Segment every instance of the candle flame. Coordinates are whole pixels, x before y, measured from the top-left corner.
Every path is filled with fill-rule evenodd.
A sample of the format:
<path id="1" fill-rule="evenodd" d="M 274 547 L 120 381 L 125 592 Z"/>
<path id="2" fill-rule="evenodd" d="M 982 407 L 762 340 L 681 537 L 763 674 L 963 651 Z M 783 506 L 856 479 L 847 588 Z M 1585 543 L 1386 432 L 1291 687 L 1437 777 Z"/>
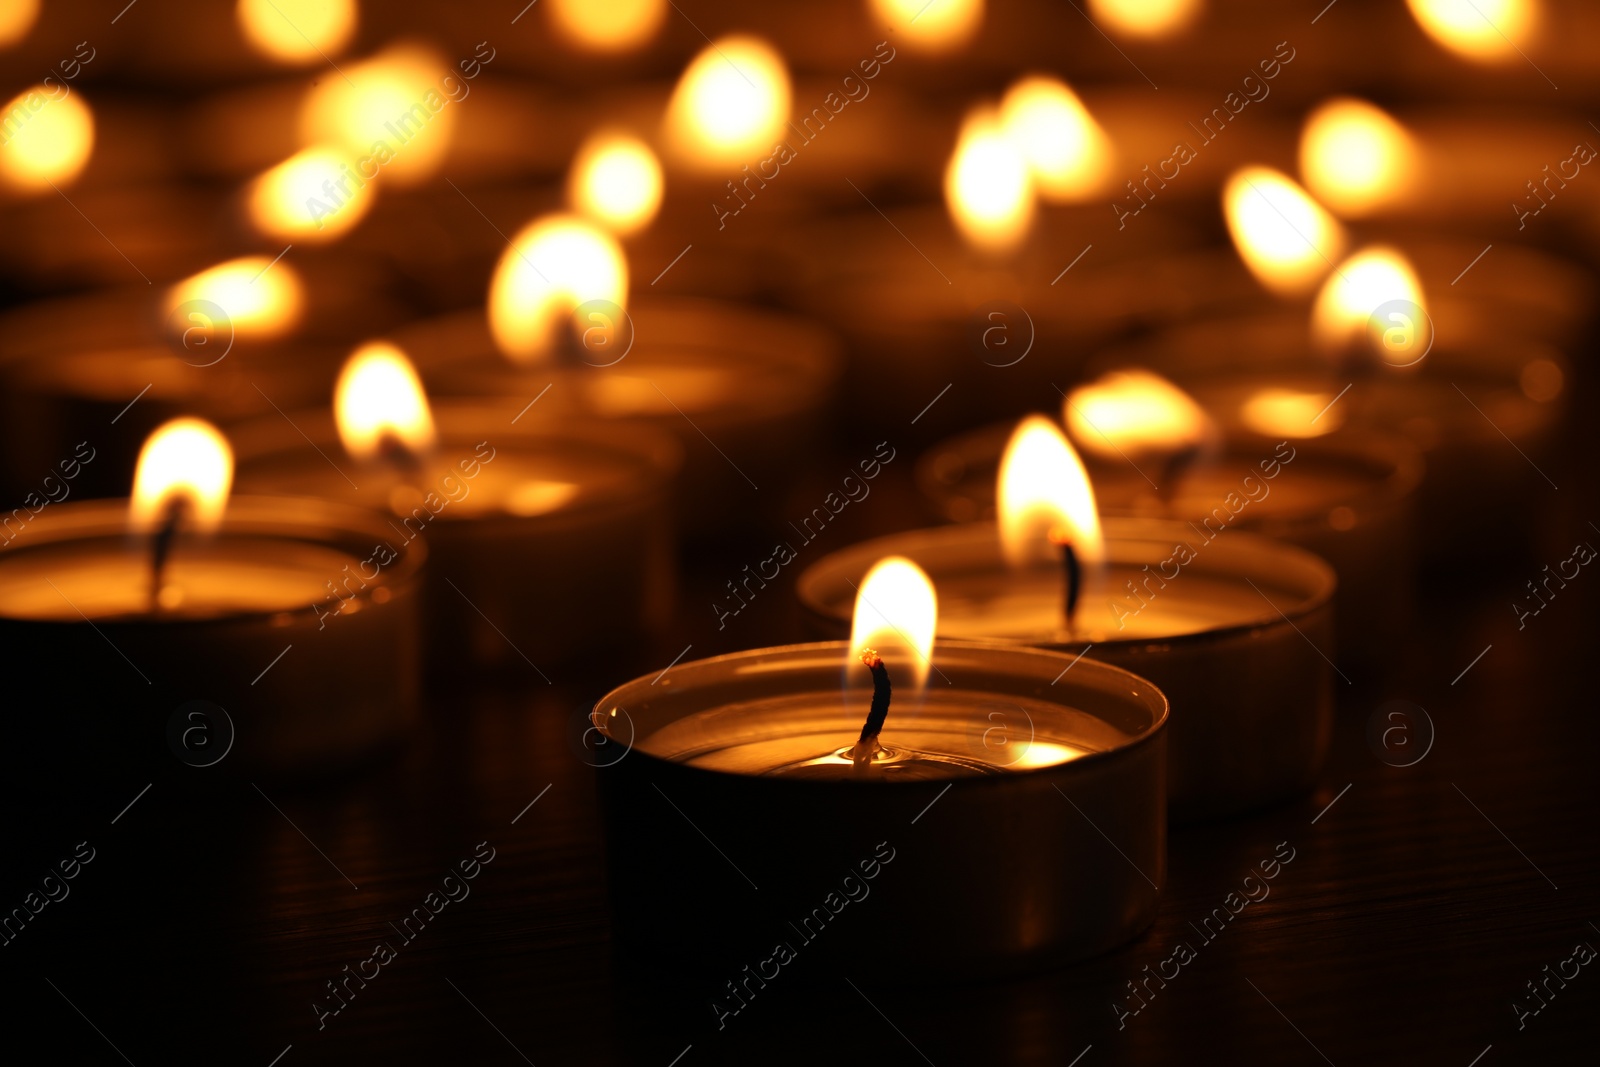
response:
<path id="1" fill-rule="evenodd" d="M 1016 82 L 1001 101 L 1001 121 L 1027 163 L 1042 198 L 1051 202 L 1073 202 L 1085 199 L 1102 190 L 1110 174 L 1113 152 L 1110 140 L 1073 91 L 1057 78 L 1031 75 Z"/>
<path id="2" fill-rule="evenodd" d="M 302 145 L 332 145 L 359 162 L 362 180 L 371 180 L 380 170 L 386 180 L 401 184 L 416 184 L 430 178 L 442 164 L 450 146 L 456 115 L 451 99 L 440 91 L 454 70 L 434 49 L 420 45 L 401 43 L 363 62 L 344 66 L 343 76 L 322 77 L 305 97 L 299 119 Z"/>
<path id="3" fill-rule="evenodd" d="M 1331 268 L 1332 260 L 1342 252 L 1346 237 L 1339 223 L 1287 175 L 1266 167 L 1247 167 L 1235 172 L 1224 187 L 1223 202 L 1229 231 L 1242 260 L 1260 282 L 1281 295 L 1292 296 L 1307 292 Z"/>
<path id="4" fill-rule="evenodd" d="M 1034 186 L 1028 163 L 994 111 L 979 109 L 968 114 L 945 174 L 945 199 L 953 220 L 969 242 L 989 252 L 1002 252 L 1014 248 L 1027 235 L 1034 213 Z"/>
<path id="5" fill-rule="evenodd" d="M 545 0 L 557 32 L 570 43 L 590 52 L 617 53 L 634 50 L 649 41 L 659 31 L 667 10 L 666 0 Z"/>
<path id="6" fill-rule="evenodd" d="M 1299 154 L 1301 172 L 1314 194 L 1344 217 L 1361 217 L 1401 200 L 1415 180 L 1418 151 L 1410 132 L 1384 111 L 1362 100 L 1340 97 L 1325 102 L 1308 117 L 1302 131 Z"/>
<path id="7" fill-rule="evenodd" d="M 1145 453 L 1174 455 L 1204 446 L 1217 432 L 1211 419 L 1188 394 L 1164 378 L 1147 370 L 1114 371 L 1073 390 L 1063 402 L 1063 418 L 1072 440 L 1085 449 L 1109 458 Z"/>
<path id="8" fill-rule="evenodd" d="M 602 132 L 591 136 L 578 151 L 569 177 L 568 196 L 573 209 L 622 236 L 637 232 L 650 224 L 659 210 L 663 194 L 662 169 L 655 155 L 643 141 L 625 134 Z"/>
<path id="9" fill-rule="evenodd" d="M 40 0 L 12 0 L 12 2 L 0 5 L 0 47 L 6 47 L 22 39 L 32 28 L 37 18 L 40 7 Z"/>
<path id="10" fill-rule="evenodd" d="M 1442 46 L 1475 61 L 1496 62 L 1517 58 L 1531 42 L 1542 19 L 1541 5 L 1535 0 L 1406 0 L 1411 13 L 1423 30 Z"/>
<path id="11" fill-rule="evenodd" d="M 1430 325 L 1426 317 L 1420 281 L 1407 259 L 1396 250 L 1385 246 L 1372 246 L 1350 257 L 1327 279 L 1312 309 L 1312 336 L 1325 351 L 1338 352 L 1369 333 L 1374 315 L 1380 316 L 1379 335 L 1375 340 L 1379 353 L 1397 365 L 1413 364 L 1416 352 L 1426 350 Z"/>
<path id="12" fill-rule="evenodd" d="M 43 84 L 35 85 L 8 101 L 0 112 L 0 178 L 13 187 L 29 192 L 39 192 L 68 183 L 77 177 L 89 160 L 95 140 L 94 118 L 90 109 L 77 93 L 65 92 L 58 81 L 54 90 Z"/>
<path id="13" fill-rule="evenodd" d="M 897 34 L 897 41 L 903 41 L 910 49 L 927 53 L 936 53 L 949 51 L 967 42 L 981 25 L 985 12 L 984 0 L 870 0 L 870 6 L 875 19 L 880 26 Z"/>
<path id="14" fill-rule="evenodd" d="M 1246 427 L 1256 433 L 1275 438 L 1308 438 L 1321 436 L 1337 430 L 1343 422 L 1343 409 L 1330 406 L 1336 398 L 1335 392 L 1268 387 L 1258 390 L 1245 399 L 1240 408 L 1240 418 Z"/>
<path id="15" fill-rule="evenodd" d="M 766 42 L 753 36 L 734 35 L 721 38 L 703 49 L 682 73 L 669 103 L 666 121 L 667 139 L 684 163 L 709 171 L 753 161 L 769 154 L 788 122 L 791 104 L 790 77 L 781 55 Z"/>
<path id="16" fill-rule="evenodd" d="M 1104 544 L 1093 490 L 1083 463 L 1061 431 L 1043 416 L 1028 416 L 1018 426 L 1009 441 L 1000 466 L 997 489 L 997 505 L 1002 546 L 1008 563 L 1020 567 L 1047 560 L 1054 562 L 1061 541 L 1070 541 L 1085 567 L 1099 564 L 1105 558 Z"/>
<path id="17" fill-rule="evenodd" d="M 1148 39 L 1158 39 L 1173 35 L 1188 25 L 1201 10 L 1202 0 L 1090 0 L 1089 5 L 1091 18 L 1117 34 Z"/>
<path id="18" fill-rule="evenodd" d="M 373 191 L 364 183 L 356 183 L 347 159 L 339 153 L 324 147 L 307 148 L 263 173 L 253 182 L 247 195 L 248 212 L 252 225 L 262 234 L 286 239 L 316 242 L 332 240 L 350 229 L 370 209 Z"/>
<path id="19" fill-rule="evenodd" d="M 488 311 L 492 335 L 501 351 L 517 362 L 532 362 L 547 354 L 562 338 L 562 331 L 570 328 L 573 312 L 587 302 L 602 300 L 622 308 L 627 301 L 628 271 L 624 257 L 614 238 L 588 223 L 571 216 L 559 215 L 535 221 L 517 234 L 497 264 L 491 284 Z"/>
<path id="20" fill-rule="evenodd" d="M 415 456 L 431 451 L 437 435 L 424 388 L 411 362 L 400 349 L 386 342 L 370 342 L 357 349 L 345 362 L 336 384 L 334 406 L 339 436 L 347 453 L 359 461 L 369 461 L 380 456 L 388 438 Z"/>
<path id="21" fill-rule="evenodd" d="M 909 670 L 914 686 L 920 689 L 926 682 L 937 623 L 937 597 L 932 581 L 917 564 L 903 557 L 893 556 L 878 561 L 861 581 L 855 603 L 850 647 L 850 662 L 854 667 L 857 654 L 867 647 L 875 649 L 890 669 L 896 681 Z"/>
<path id="22" fill-rule="evenodd" d="M 165 312 L 169 317 L 187 303 L 205 301 L 221 309 L 230 324 L 234 337 L 269 339 L 286 334 L 299 320 L 303 303 L 303 286 L 297 274 L 289 264 L 264 256 L 250 256 L 227 261 L 176 283 L 166 293 Z"/>
<path id="23" fill-rule="evenodd" d="M 138 458 L 130 506 L 130 528 L 141 535 L 157 530 L 167 521 L 171 506 L 180 501 L 188 505 L 185 523 L 199 532 L 213 532 L 219 525 L 225 512 L 233 476 L 233 453 L 225 437 L 212 424 L 198 418 L 182 417 L 165 422 L 146 439 Z"/>
<path id="24" fill-rule="evenodd" d="M 237 0 L 236 16 L 247 42 L 260 54 L 285 64 L 306 64 L 326 60 L 342 51 L 356 29 L 358 14 L 357 0 Z"/>

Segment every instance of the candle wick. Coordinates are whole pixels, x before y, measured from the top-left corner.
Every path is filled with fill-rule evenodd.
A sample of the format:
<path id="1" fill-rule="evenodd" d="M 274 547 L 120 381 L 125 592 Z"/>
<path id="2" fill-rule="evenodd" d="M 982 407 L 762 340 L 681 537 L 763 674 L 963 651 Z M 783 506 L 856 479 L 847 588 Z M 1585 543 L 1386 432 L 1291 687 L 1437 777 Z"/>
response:
<path id="1" fill-rule="evenodd" d="M 870 648 L 863 648 L 860 653 L 861 662 L 868 667 L 873 677 L 873 693 L 869 713 L 851 755 L 852 762 L 858 769 L 870 764 L 873 754 L 878 747 L 878 738 L 886 720 L 891 698 L 891 685 L 888 673 L 879 654 Z"/>
<path id="2" fill-rule="evenodd" d="M 161 524 L 152 536 L 150 597 L 152 613 L 159 610 L 165 570 L 188 503 L 186 496 L 179 494 L 173 496 L 165 505 Z"/>
<path id="3" fill-rule="evenodd" d="M 386 429 L 382 432 L 377 445 L 377 452 L 382 461 L 392 466 L 404 476 L 413 475 L 420 467 L 420 457 L 404 443 L 393 430 Z"/>
<path id="4" fill-rule="evenodd" d="M 1074 620 L 1082 584 L 1082 568 L 1077 552 L 1068 535 L 1060 531 L 1051 533 L 1051 540 L 1060 548 L 1063 572 L 1063 610 L 1066 626 L 1070 630 Z"/>

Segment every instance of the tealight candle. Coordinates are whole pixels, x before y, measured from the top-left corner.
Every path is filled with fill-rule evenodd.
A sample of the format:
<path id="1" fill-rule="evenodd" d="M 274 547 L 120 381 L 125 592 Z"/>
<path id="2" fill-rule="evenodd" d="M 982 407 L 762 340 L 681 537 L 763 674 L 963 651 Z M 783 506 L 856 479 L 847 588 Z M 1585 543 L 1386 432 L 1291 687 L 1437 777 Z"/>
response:
<path id="1" fill-rule="evenodd" d="M 437 664 L 459 660 L 512 666 L 560 661 L 589 648 L 602 636 L 648 631 L 670 612 L 672 537 L 670 486 L 681 457 L 676 440 L 643 427 L 607 427 L 571 423 L 508 401 L 457 398 L 430 405 L 404 353 L 387 343 L 371 343 L 354 353 L 340 377 L 334 411 L 277 414 L 237 428 L 240 485 L 254 492 L 299 494 L 355 503 L 386 514 L 387 542 L 396 550 L 419 539 L 429 542 L 432 559 L 428 589 L 430 660 Z M 337 616 L 349 591 L 339 579 L 322 591 L 317 612 Z"/>
<path id="2" fill-rule="evenodd" d="M 307 498 L 228 497 L 232 463 L 226 442 L 210 425 L 184 418 L 159 429 L 142 452 L 132 499 L 31 504 L 7 518 L 7 544 L 0 551 L 0 631 L 14 657 L 49 683 L 57 714 L 22 716 L 15 723 L 7 780 L 40 785 L 166 772 L 174 755 L 225 764 L 222 772 L 299 774 L 346 765 L 399 742 L 417 715 L 418 655 L 416 577 L 426 552 L 414 547 L 374 566 L 374 547 L 390 535 L 376 515 Z M 218 752 L 166 752 L 169 718 L 196 699 L 221 708 L 234 727 L 228 732 L 214 713 L 207 718 Z M 375 568 L 340 621 L 326 626 L 312 610 L 326 584 L 364 566 Z M 45 751 L 71 752 L 72 760 L 39 765 L 33 757 Z M 352 671 L 351 664 L 381 664 L 382 669 Z"/>
<path id="3" fill-rule="evenodd" d="M 925 693 L 907 693 L 908 661 L 885 658 L 869 670 L 844 641 L 763 649 L 675 665 L 658 679 L 638 678 L 601 698 L 585 725 L 602 764 L 599 779 L 619 938 L 624 946 L 738 976 L 740 966 L 775 953 L 848 961 L 851 975 L 919 980 L 1005 974 L 1084 958 L 1122 944 L 1150 923 L 1165 876 L 1165 701 L 1150 682 L 1104 664 L 1036 650 L 940 641 L 930 649 L 934 678 Z M 875 759 L 854 764 L 848 754 L 887 683 L 866 684 L 882 672 L 897 680 Z M 871 952 L 856 951 L 888 926 L 938 931 L 937 936 L 897 938 Z M 740 830 L 750 811 L 761 812 L 761 834 Z M 846 912 L 844 894 L 864 904 Z"/>
<path id="4" fill-rule="evenodd" d="M 1065 400 L 1062 413 L 1072 438 L 1080 446 L 1102 515 L 1177 519 L 1213 533 L 1235 527 L 1303 547 L 1330 562 L 1338 576 L 1337 644 L 1342 654 L 1381 664 L 1408 632 L 1416 544 L 1414 496 L 1424 471 L 1419 451 L 1407 440 L 1377 433 L 1304 439 L 1301 432 L 1317 409 L 1298 414 L 1299 424 L 1286 440 L 1269 437 L 1270 423 L 1250 432 L 1233 425 L 1222 435 L 1184 393 L 1149 372 L 1122 371 L 1075 390 Z M 995 479 L 1013 424 L 1004 422 L 956 436 L 922 456 L 915 471 L 919 487 L 944 518 L 962 523 L 995 515 Z M 1164 407 L 1162 388 L 1189 405 Z"/>
<path id="5" fill-rule="evenodd" d="M 882 537 L 828 556 L 801 574 L 796 591 L 818 624 L 831 633 L 846 619 L 851 592 L 873 560 L 890 554 L 907 557 L 930 574 L 941 597 L 940 636 L 988 640 L 1085 652 L 1154 680 L 1173 704 L 1169 796 L 1175 817 L 1194 818 L 1237 813 L 1297 794 L 1313 782 L 1331 738 L 1334 573 L 1325 562 L 1303 550 L 1245 532 L 1197 530 L 1189 524 L 1148 519 L 1105 519 L 1102 528 L 1086 474 L 1065 439 L 1046 419 L 1034 418 L 1019 427 L 1001 473 L 1001 521 L 937 528 Z"/>

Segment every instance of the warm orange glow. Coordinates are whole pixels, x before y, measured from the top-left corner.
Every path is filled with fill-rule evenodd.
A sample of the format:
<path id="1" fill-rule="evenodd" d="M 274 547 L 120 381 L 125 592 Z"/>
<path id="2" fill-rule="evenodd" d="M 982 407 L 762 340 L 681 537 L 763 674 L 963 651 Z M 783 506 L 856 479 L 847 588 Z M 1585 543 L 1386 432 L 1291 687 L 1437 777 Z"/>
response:
<path id="1" fill-rule="evenodd" d="M 382 342 L 370 342 L 357 349 L 344 364 L 335 387 L 334 407 L 339 436 L 348 455 L 366 462 L 381 456 L 387 438 L 415 456 L 430 451 L 437 435 L 423 385 L 406 355 L 394 345 Z"/>
<path id="2" fill-rule="evenodd" d="M 1263 436 L 1305 438 L 1321 436 L 1334 431 L 1342 425 L 1343 413 L 1340 407 L 1330 407 L 1338 394 L 1331 391 L 1306 391 L 1281 388 L 1263 388 L 1250 395 L 1240 406 L 1240 419 L 1248 429 Z"/>
<path id="3" fill-rule="evenodd" d="M 1089 0 L 1089 13 L 1093 19 L 1114 33 L 1127 36 L 1156 39 L 1172 35 L 1189 24 L 1202 7 L 1202 0 Z"/>
<path id="4" fill-rule="evenodd" d="M 537 220 L 518 233 L 498 262 L 491 283 L 488 306 L 491 331 L 501 351 L 517 362 L 530 362 L 543 356 L 561 341 L 562 331 L 571 328 L 573 312 L 582 304 L 602 299 L 622 308 L 627 303 L 628 269 L 620 248 L 613 237 L 576 217 L 561 215 Z"/>
<path id="5" fill-rule="evenodd" d="M 1111 459 L 1146 452 L 1173 455 L 1200 447 L 1216 433 L 1211 420 L 1193 399 L 1165 378 L 1144 370 L 1113 371 L 1072 391 L 1063 402 L 1063 418 L 1072 439 L 1080 447 Z"/>
<path id="6" fill-rule="evenodd" d="M 367 181 L 381 171 L 385 180 L 401 184 L 417 184 L 435 175 L 449 150 L 457 112 L 443 80 L 454 72 L 446 60 L 433 49 L 420 45 L 404 44 L 391 47 L 365 62 L 343 65 L 343 76 L 333 73 L 320 77 L 303 102 L 300 119 L 301 144 L 334 146 L 355 161 L 361 178 Z"/>
<path id="7" fill-rule="evenodd" d="M 235 337 L 266 339 L 278 337 L 288 332 L 298 323 L 303 303 L 303 286 L 294 269 L 281 260 L 274 264 L 271 256 L 250 256 L 227 261 L 190 277 L 172 286 L 166 294 L 164 310 L 168 317 L 190 301 L 205 301 L 215 305 L 224 313 Z"/>
<path id="8" fill-rule="evenodd" d="M 587 51 L 615 53 L 633 50 L 648 42 L 659 31 L 668 9 L 666 0 L 544 0 L 558 33 L 569 42 Z"/>
<path id="9" fill-rule="evenodd" d="M 1355 98 L 1335 98 L 1318 107 L 1306 120 L 1300 141 L 1299 160 L 1300 172 L 1315 195 L 1343 217 L 1360 217 L 1403 200 L 1416 179 L 1417 148 L 1409 132 L 1381 109 Z"/>
<path id="10" fill-rule="evenodd" d="M 1408 6 L 1421 28 L 1439 44 L 1470 59 L 1481 61 L 1503 61 L 1517 58 L 1521 49 L 1528 48 L 1543 16 L 1539 0 L 1407 0 Z"/>
<path id="11" fill-rule="evenodd" d="M 1337 221 L 1289 177 L 1268 167 L 1246 167 L 1231 175 L 1223 192 L 1224 211 L 1232 240 L 1242 259 L 1258 280 L 1281 295 L 1294 296 L 1308 291 L 1331 267 L 1344 248 L 1345 234 Z"/>
<path id="12" fill-rule="evenodd" d="M 681 75 L 668 106 L 666 125 L 667 138 L 684 164 L 707 170 L 720 170 L 730 165 L 752 164 L 771 154 L 774 144 L 782 138 L 791 110 L 790 77 L 781 55 L 766 42 L 756 37 L 735 35 L 718 39 L 699 53 Z"/>
<path id="13" fill-rule="evenodd" d="M 1371 331 L 1374 314 L 1381 319 L 1377 346 L 1380 354 L 1403 366 L 1415 360 L 1407 357 L 1426 350 L 1430 327 L 1426 315 L 1419 312 L 1425 305 L 1418 276 L 1404 256 L 1392 248 L 1376 246 L 1360 251 L 1341 264 L 1324 285 L 1313 308 L 1312 329 L 1317 343 L 1325 350 L 1336 351 L 1358 341 Z M 1401 301 L 1411 306 L 1392 306 Z"/>
<path id="14" fill-rule="evenodd" d="M 1070 541 L 1085 566 L 1096 565 L 1104 559 L 1104 545 L 1093 490 L 1082 462 L 1060 430 L 1043 416 L 1029 416 L 1018 425 L 1008 444 L 1000 466 L 997 489 L 997 505 L 1001 543 L 1009 564 L 1022 567 L 1040 561 L 1056 561 L 1059 541 Z"/>
<path id="15" fill-rule="evenodd" d="M 603 132 L 591 136 L 578 151 L 569 176 L 568 197 L 573 209 L 620 235 L 628 235 L 644 228 L 654 219 L 662 201 L 663 185 L 662 169 L 655 155 L 642 140 L 623 134 Z"/>
<path id="16" fill-rule="evenodd" d="M 89 108 L 76 92 L 68 92 L 58 80 L 53 88 L 44 84 L 36 85 L 10 100 L 0 112 L 0 178 L 13 187 L 35 192 L 66 184 L 76 178 L 90 158 L 95 138 L 94 120 Z"/>
<path id="17" fill-rule="evenodd" d="M 881 27 L 896 34 L 895 41 L 916 51 L 935 53 L 951 50 L 967 42 L 981 25 L 984 14 L 984 0 L 869 0 L 874 17 Z"/>
<path id="18" fill-rule="evenodd" d="M 855 604 L 850 647 L 851 665 L 860 649 L 869 647 L 877 651 L 897 680 L 909 674 L 918 689 L 926 683 L 937 622 L 937 599 L 932 581 L 924 571 L 908 558 L 893 556 L 878 561 L 860 583 Z"/>
<path id="19" fill-rule="evenodd" d="M 215 531 L 225 511 L 233 477 L 233 453 L 227 441 L 213 425 L 197 418 L 183 417 L 165 422 L 146 439 L 138 458 L 130 506 L 130 526 L 134 533 L 150 533 L 166 523 L 171 505 L 181 500 L 188 507 L 183 516 L 184 527 L 202 532 Z"/>
<path id="20" fill-rule="evenodd" d="M 247 195 L 248 212 L 252 224 L 260 233 L 275 237 L 312 242 L 332 240 L 347 231 L 368 211 L 372 203 L 373 187 L 358 180 L 345 157 L 327 148 L 309 148 L 298 153 L 262 174 L 253 182 Z"/>
<path id="21" fill-rule="evenodd" d="M 358 12 L 356 0 L 238 0 L 236 16 L 245 37 L 252 47 L 265 56 L 284 63 L 305 64 L 322 61 L 341 52 L 357 28 Z"/>
<path id="22" fill-rule="evenodd" d="M 1051 202 L 1075 202 L 1099 192 L 1107 183 L 1114 157 L 1110 140 L 1070 88 L 1054 77 L 1030 76 L 1015 82 L 1001 102 L 1001 122 L 1026 161 L 1042 198 Z"/>
<path id="23" fill-rule="evenodd" d="M 986 251 L 1001 252 L 1014 248 L 1027 235 L 1034 213 L 1034 186 L 1028 163 L 993 111 L 982 109 L 969 113 L 944 176 L 945 202 L 955 223 L 966 239 Z"/>
<path id="24" fill-rule="evenodd" d="M 6 47 L 21 39 L 29 32 L 37 18 L 40 7 L 39 0 L 8 0 L 4 3 L 0 3 L 0 48 Z"/>

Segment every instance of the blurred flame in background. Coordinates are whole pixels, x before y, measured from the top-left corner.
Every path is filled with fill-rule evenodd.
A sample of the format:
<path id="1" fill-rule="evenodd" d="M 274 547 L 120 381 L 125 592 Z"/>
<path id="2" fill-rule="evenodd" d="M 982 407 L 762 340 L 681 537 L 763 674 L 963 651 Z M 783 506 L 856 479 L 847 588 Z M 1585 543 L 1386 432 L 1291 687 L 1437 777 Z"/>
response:
<path id="1" fill-rule="evenodd" d="M 1419 162 L 1417 146 L 1407 129 L 1378 107 L 1356 98 L 1338 97 L 1326 101 L 1308 116 L 1302 130 L 1299 152 L 1300 171 L 1314 195 L 1343 217 L 1361 217 L 1402 202 L 1416 181 Z"/>
<path id="2" fill-rule="evenodd" d="M 569 174 L 568 199 L 573 209 L 619 235 L 625 236 L 643 229 L 654 220 L 663 199 L 663 176 L 660 164 L 648 145 L 631 135 L 601 130 L 590 136 L 578 150 Z"/>
<path id="3" fill-rule="evenodd" d="M 251 224 L 264 235 L 312 242 L 331 241 L 351 229 L 370 209 L 374 190 L 354 174 L 346 157 L 326 147 L 307 148 L 263 173 L 252 182 L 246 197 Z"/>
<path id="4" fill-rule="evenodd" d="M 262 55 L 286 64 L 306 64 L 325 61 L 341 52 L 354 34 L 359 20 L 357 0 L 238 0 L 235 11 L 237 20 L 246 40 Z"/>
<path id="5" fill-rule="evenodd" d="M 960 232 L 971 244 L 993 253 L 1014 249 L 1027 235 L 1035 210 L 1033 181 L 1028 162 L 993 109 L 979 108 L 968 112 L 945 173 L 944 186 L 947 209 Z"/>
<path id="6" fill-rule="evenodd" d="M 1020 79 L 1007 91 L 1000 104 L 1001 123 L 1026 161 L 1041 198 L 1049 202 L 1075 202 L 1089 198 L 1107 186 L 1115 154 L 1109 138 L 1068 85 L 1053 77 L 1034 75 Z"/>
<path id="7" fill-rule="evenodd" d="M 972 38 L 982 23 L 984 15 L 984 0 L 870 0 L 870 7 L 878 26 L 896 34 L 896 43 L 903 43 L 912 50 L 930 53 L 946 52 L 961 46 Z"/>
<path id="8" fill-rule="evenodd" d="M 1089 15 L 1095 22 L 1103 24 L 1115 33 L 1126 36 L 1155 39 L 1171 36 L 1189 25 L 1202 8 L 1202 0 L 1089 0 Z"/>
<path id="9" fill-rule="evenodd" d="M 557 33 L 568 42 L 590 52 L 616 53 L 634 50 L 645 44 L 659 32 L 667 10 L 666 0 L 544 0 Z"/>
<path id="10" fill-rule="evenodd" d="M 176 283 L 167 291 L 163 311 L 169 318 L 183 305 L 192 301 L 204 301 L 214 304 L 224 312 L 235 336 L 241 338 L 272 339 L 288 333 L 299 321 L 304 301 L 303 287 L 297 274 L 288 264 L 263 256 L 249 256 L 224 262 Z"/>
<path id="11" fill-rule="evenodd" d="M 733 35 L 718 39 L 701 51 L 684 70 L 668 103 L 665 135 L 681 161 L 700 170 L 713 170 L 753 163 L 769 155 L 789 121 L 791 105 L 790 77 L 782 56 L 766 42 L 753 36 Z"/>
<path id="12" fill-rule="evenodd" d="M 231 447 L 216 426 L 198 418 L 182 417 L 165 422 L 147 437 L 137 461 L 129 513 L 130 529 L 136 533 L 150 533 L 165 523 L 170 505 L 181 498 L 188 506 L 184 525 L 200 532 L 212 532 L 219 526 L 225 511 L 232 483 L 234 463 Z"/>
<path id="13" fill-rule="evenodd" d="M 437 438 L 434 423 L 423 385 L 404 351 L 387 342 L 370 342 L 359 347 L 345 362 L 335 386 L 334 407 L 338 432 L 346 452 L 357 460 L 370 461 L 380 457 L 387 436 L 414 456 L 430 452 Z"/>
<path id="14" fill-rule="evenodd" d="M 587 301 L 604 300 L 623 308 L 627 304 L 628 268 L 616 239 L 588 222 L 566 214 L 540 218 L 516 234 L 498 262 L 490 286 L 488 312 L 491 331 L 500 350 L 516 362 L 533 362 L 544 356 L 561 342 L 563 330 L 574 329 L 573 312 Z"/>
<path id="15" fill-rule="evenodd" d="M 450 147 L 457 113 L 443 83 L 453 70 L 434 48 L 416 44 L 399 44 L 363 62 L 344 66 L 343 74 L 320 76 L 303 101 L 299 124 L 303 146 L 331 145 L 355 160 L 373 159 L 375 168 L 363 168 L 363 180 L 379 167 L 385 180 L 406 186 L 427 180 L 439 169 Z M 380 142 L 385 151 L 374 152 Z"/>
<path id="16" fill-rule="evenodd" d="M 0 48 L 6 47 L 22 39 L 31 29 L 38 16 L 40 8 L 39 0 L 9 0 L 5 3 L 0 3 Z"/>
<path id="17" fill-rule="evenodd" d="M 1473 60 L 1496 62 L 1517 58 L 1531 43 L 1542 21 L 1542 9 L 1537 0 L 1407 0 L 1407 5 L 1420 27 L 1439 44 L 1452 51 Z"/>
<path id="18" fill-rule="evenodd" d="M 0 111 L 0 130 L 5 136 L 0 142 L 0 178 L 16 189 L 32 193 L 69 183 L 77 177 L 89 160 L 95 142 L 95 127 L 92 112 L 75 91 L 60 95 L 62 84 L 58 81 L 56 91 L 43 84 L 36 85 L 12 98 Z"/>
<path id="19" fill-rule="evenodd" d="M 1382 245 L 1363 249 L 1346 260 L 1328 277 L 1312 309 L 1312 335 L 1323 351 L 1336 352 L 1361 342 L 1362 336 L 1370 333 L 1369 326 L 1374 314 L 1393 302 L 1406 301 L 1414 308 L 1385 309 L 1383 337 L 1391 328 L 1411 332 L 1392 348 L 1398 366 L 1414 362 L 1408 356 L 1427 347 L 1429 325 L 1426 315 L 1418 313 L 1425 307 L 1419 278 L 1407 259 L 1396 250 Z M 1391 351 L 1381 341 L 1376 345 L 1379 355 L 1389 357 Z M 1407 322 L 1390 321 L 1389 310 L 1403 315 Z"/>
<path id="20" fill-rule="evenodd" d="M 858 655 L 864 647 L 878 652 L 890 673 L 892 684 L 902 684 L 908 668 L 914 688 L 921 689 L 926 683 L 937 625 L 937 596 L 931 579 L 917 564 L 903 557 L 891 556 L 876 562 L 859 584 L 854 610 L 851 637 L 847 654 L 850 670 L 859 671 Z"/>
<path id="21" fill-rule="evenodd" d="M 1020 567 L 1043 561 L 1057 562 L 1059 538 L 1070 541 L 1086 569 L 1104 560 L 1105 550 L 1094 493 L 1083 463 L 1064 435 L 1050 420 L 1036 414 L 1021 421 L 1011 436 L 1000 464 L 997 488 L 998 525 L 1005 557 L 1011 566 Z"/>
<path id="22" fill-rule="evenodd" d="M 1230 176 L 1224 188 L 1223 203 L 1230 235 L 1244 263 L 1259 281 L 1284 297 L 1306 293 L 1332 268 L 1333 259 L 1342 254 L 1346 239 L 1341 225 L 1289 177 L 1271 168 L 1253 166 L 1240 169 Z"/>

